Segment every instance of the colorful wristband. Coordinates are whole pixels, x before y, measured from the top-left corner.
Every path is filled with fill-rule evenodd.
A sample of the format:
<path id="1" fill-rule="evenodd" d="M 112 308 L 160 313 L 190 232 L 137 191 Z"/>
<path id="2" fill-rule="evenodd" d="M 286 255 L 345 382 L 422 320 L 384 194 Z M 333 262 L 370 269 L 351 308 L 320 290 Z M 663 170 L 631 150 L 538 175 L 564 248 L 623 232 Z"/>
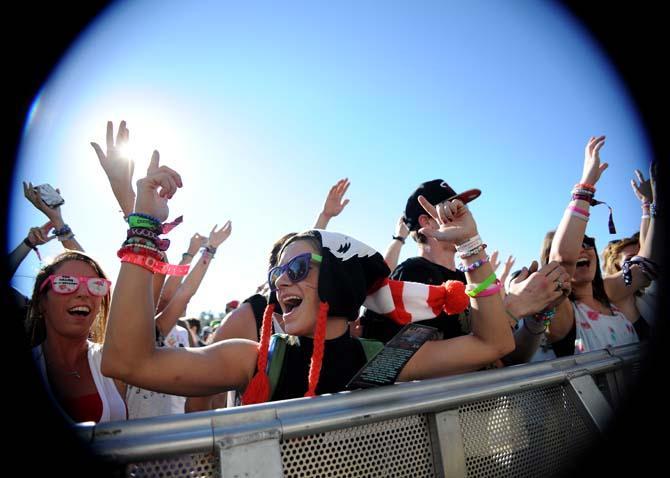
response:
<path id="1" fill-rule="evenodd" d="M 462 272 L 471 272 L 475 270 L 485 264 L 489 262 L 489 256 L 484 257 L 486 258 L 480 259 L 479 259 L 473 263 L 467 266 L 463 264 L 459 264 L 458 269 Z"/>
<path id="2" fill-rule="evenodd" d="M 594 193 L 596 192 L 596 190 L 595 186 L 587 183 L 578 183 L 573 187 L 576 189 L 585 189 L 590 191 Z"/>
<path id="3" fill-rule="evenodd" d="M 146 269 L 153 273 L 157 273 L 165 275 L 183 276 L 187 275 L 190 267 L 189 265 L 174 265 L 159 261 L 152 257 L 144 255 L 129 253 L 124 253 L 121 257 L 121 262 L 129 263 L 137 265 Z"/>
<path id="4" fill-rule="evenodd" d="M 572 211 L 580 214 L 588 218 L 590 215 L 589 211 L 586 210 L 575 206 L 570 205 L 572 206 L 568 206 L 568 209 Z"/>
<path id="5" fill-rule="evenodd" d="M 466 290 L 466 294 L 473 298 L 477 297 L 478 294 L 486 289 L 491 285 L 497 280 L 495 273 L 490 274 L 484 281 L 476 286 L 470 290 Z M 473 284 L 469 284 L 470 287 Z"/>
<path id="6" fill-rule="evenodd" d="M 490 296 L 494 295 L 499 292 L 502 288 L 503 287 L 501 282 L 497 279 L 496 280 L 493 284 L 482 291 L 478 294 L 477 293 L 477 298 L 487 297 Z"/>

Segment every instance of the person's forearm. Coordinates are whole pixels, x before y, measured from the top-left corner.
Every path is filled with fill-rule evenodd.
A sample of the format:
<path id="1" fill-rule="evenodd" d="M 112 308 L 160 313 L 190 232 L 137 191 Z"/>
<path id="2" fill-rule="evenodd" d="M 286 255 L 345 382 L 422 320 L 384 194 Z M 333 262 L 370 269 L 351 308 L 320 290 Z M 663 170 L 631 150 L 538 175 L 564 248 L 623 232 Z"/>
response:
<path id="1" fill-rule="evenodd" d="M 322 212 L 321 212 L 317 218 L 317 219 L 314 225 L 314 229 L 326 229 L 331 217 L 326 215 Z"/>
<path id="2" fill-rule="evenodd" d="M 387 248 L 384 258 L 390 270 L 393 271 L 397 266 L 402 247 L 404 243 L 397 239 L 393 239 Z"/>
<path id="3" fill-rule="evenodd" d="M 133 211 L 135 200 L 135 193 L 130 183 L 124 184 L 120 184 L 115 181 L 110 180 L 110 184 L 114 195 L 125 217 L 132 213 Z"/>
<path id="4" fill-rule="evenodd" d="M 471 298 L 472 328 L 472 333 L 486 344 L 495 349 L 498 358 L 512 351 L 514 347 L 514 340 L 508 322 L 502 298 L 498 292 L 486 297 Z M 494 273 L 491 263 L 487 262 L 475 269 L 466 273 L 468 284 L 481 284 Z M 462 259 L 466 267 L 479 260 L 485 259 L 486 255 L 484 251 L 478 254 Z"/>
<path id="5" fill-rule="evenodd" d="M 166 279 L 161 292 L 157 308 L 157 312 L 162 312 L 172 299 L 183 281 L 183 276 L 172 275 Z M 179 265 L 190 265 L 194 256 L 190 253 L 182 254 L 182 258 Z"/>
<path id="6" fill-rule="evenodd" d="M 558 261 L 566 270 L 571 276 L 574 272 L 574 269 L 579 255 L 587 224 L 588 219 L 584 217 L 582 211 L 589 212 L 590 205 L 586 200 L 572 200 L 564 213 L 552 241 L 549 259 Z M 571 207 L 578 210 L 570 209 Z"/>
<path id="7" fill-rule="evenodd" d="M 212 258 L 211 253 L 203 252 L 197 262 L 165 308 L 156 319 L 156 323 L 163 335 L 167 335 L 174 326 L 186 308 L 189 302 L 198 289 L 204 277 L 211 262 Z"/>
<path id="8" fill-rule="evenodd" d="M 154 309 L 152 290 L 153 273 L 135 264 L 122 263 L 112 298 L 103 351 L 102 366 L 103 375 L 125 380 L 136 366 L 155 352 Z"/>
<path id="9" fill-rule="evenodd" d="M 503 362 L 508 365 L 521 364 L 530 361 L 539 348 L 544 332 L 544 325 L 532 322 L 533 318 L 527 317 L 524 321 L 519 323 L 519 327 L 514 333 L 515 349 L 503 358 Z M 532 325 L 525 324 L 526 320 L 530 320 Z"/>
<path id="10" fill-rule="evenodd" d="M 21 263 L 29 253 L 32 250 L 23 241 L 8 255 L 8 267 L 9 277 L 13 276 Z"/>
<path id="11" fill-rule="evenodd" d="M 75 238 L 74 231 L 72 231 L 64 236 L 70 238 L 62 239 L 60 235 L 57 239 L 61 242 L 61 243 L 64 248 L 77 251 L 84 252 L 84 249 L 78 242 Z M 66 225 L 60 213 L 55 213 L 47 216 L 53 225 L 55 231 L 62 230 Z"/>
<path id="12" fill-rule="evenodd" d="M 648 228 L 650 224 L 650 203 L 643 203 L 641 207 L 642 208 L 642 212 L 640 225 L 640 229 L 639 240 L 640 246 L 642 246 L 646 240 L 647 236 Z"/>

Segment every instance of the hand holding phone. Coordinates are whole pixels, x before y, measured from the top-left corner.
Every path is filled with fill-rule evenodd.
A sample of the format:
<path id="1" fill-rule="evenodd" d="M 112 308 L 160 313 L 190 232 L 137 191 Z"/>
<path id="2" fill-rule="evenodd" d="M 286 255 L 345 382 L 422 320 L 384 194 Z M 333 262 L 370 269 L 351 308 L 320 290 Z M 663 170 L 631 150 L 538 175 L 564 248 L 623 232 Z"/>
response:
<path id="1" fill-rule="evenodd" d="M 51 208 L 54 209 L 60 206 L 65 202 L 61 195 L 49 184 L 42 184 L 34 187 L 34 189 L 39 193 L 40 197 L 45 204 Z"/>

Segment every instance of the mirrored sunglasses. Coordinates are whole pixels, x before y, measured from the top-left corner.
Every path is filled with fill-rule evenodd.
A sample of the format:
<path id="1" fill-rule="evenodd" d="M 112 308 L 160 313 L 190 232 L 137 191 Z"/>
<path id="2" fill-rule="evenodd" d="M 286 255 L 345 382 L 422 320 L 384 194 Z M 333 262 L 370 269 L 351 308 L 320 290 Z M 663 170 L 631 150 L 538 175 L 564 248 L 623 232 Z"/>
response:
<path id="1" fill-rule="evenodd" d="M 294 257 L 285 264 L 280 266 L 277 266 L 269 270 L 268 277 L 268 283 L 271 291 L 277 290 L 276 283 L 280 276 L 285 273 L 291 282 L 296 283 L 305 279 L 309 272 L 311 262 L 322 263 L 322 256 L 312 253 L 305 253 Z"/>
<path id="2" fill-rule="evenodd" d="M 40 288 L 40 293 L 50 282 L 52 290 L 56 293 L 65 295 L 74 293 L 80 288 L 82 284 L 85 284 L 88 291 L 91 295 L 98 296 L 104 296 L 108 294 L 112 282 L 104 278 L 96 277 L 58 275 L 52 274 L 43 282 Z"/>

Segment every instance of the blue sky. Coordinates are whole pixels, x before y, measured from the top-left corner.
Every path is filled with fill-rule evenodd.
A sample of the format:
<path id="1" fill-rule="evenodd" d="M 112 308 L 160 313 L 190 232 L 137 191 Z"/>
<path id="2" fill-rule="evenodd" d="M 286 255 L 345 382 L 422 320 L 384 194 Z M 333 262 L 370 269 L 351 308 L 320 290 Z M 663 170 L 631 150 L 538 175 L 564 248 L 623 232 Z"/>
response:
<path id="1" fill-rule="evenodd" d="M 160 150 L 163 163 L 181 172 L 185 185 L 171 203 L 171 218 L 183 214 L 185 222 L 171 233 L 170 257 L 176 262 L 194 232 L 206 233 L 231 218 L 234 232 L 220 250 L 188 312 L 220 311 L 230 299 L 245 299 L 264 278 L 269 247 L 282 234 L 312 226 L 330 186 L 343 176 L 351 179 L 350 203 L 328 228 L 350 234 L 383 252 L 409 195 L 423 181 L 442 177 L 457 191 L 478 186 L 484 193 L 471 207 L 488 250 L 499 249 L 503 258 L 514 253 L 519 267 L 537 258 L 544 233 L 556 226 L 581 173 L 584 145 L 591 134 L 609 136 L 601 156 L 611 164 L 600 183 L 596 197 L 613 205 L 618 236 L 607 234 L 607 208 L 594 207 L 587 232 L 597 237 L 600 248 L 613 237 L 633 234 L 639 227 L 640 207 L 629 186 L 635 167 L 647 172 L 652 153 L 630 97 L 608 60 L 580 24 L 559 6 L 549 2 L 282 2 L 280 11 L 272 2 L 164 2 L 148 1 L 115 2 L 80 37 L 45 84 L 26 128 L 12 193 L 9 244 L 19 244 L 30 227 L 46 221 L 22 196 L 21 181 L 48 182 L 60 188 L 65 198 L 63 214 L 86 250 L 98 258 L 113 279 L 120 268 L 115 253 L 125 236 L 125 225 L 89 141 L 104 142 L 106 120 L 127 120 L 138 179 L 154 148 Z M 31 252 L 12 283 L 27 294 L 40 263 Z M 41 248 L 43 256 L 54 256 L 61 246 L 55 240 Z M 411 239 L 403 249 L 401 260 L 417 253 Z"/>

